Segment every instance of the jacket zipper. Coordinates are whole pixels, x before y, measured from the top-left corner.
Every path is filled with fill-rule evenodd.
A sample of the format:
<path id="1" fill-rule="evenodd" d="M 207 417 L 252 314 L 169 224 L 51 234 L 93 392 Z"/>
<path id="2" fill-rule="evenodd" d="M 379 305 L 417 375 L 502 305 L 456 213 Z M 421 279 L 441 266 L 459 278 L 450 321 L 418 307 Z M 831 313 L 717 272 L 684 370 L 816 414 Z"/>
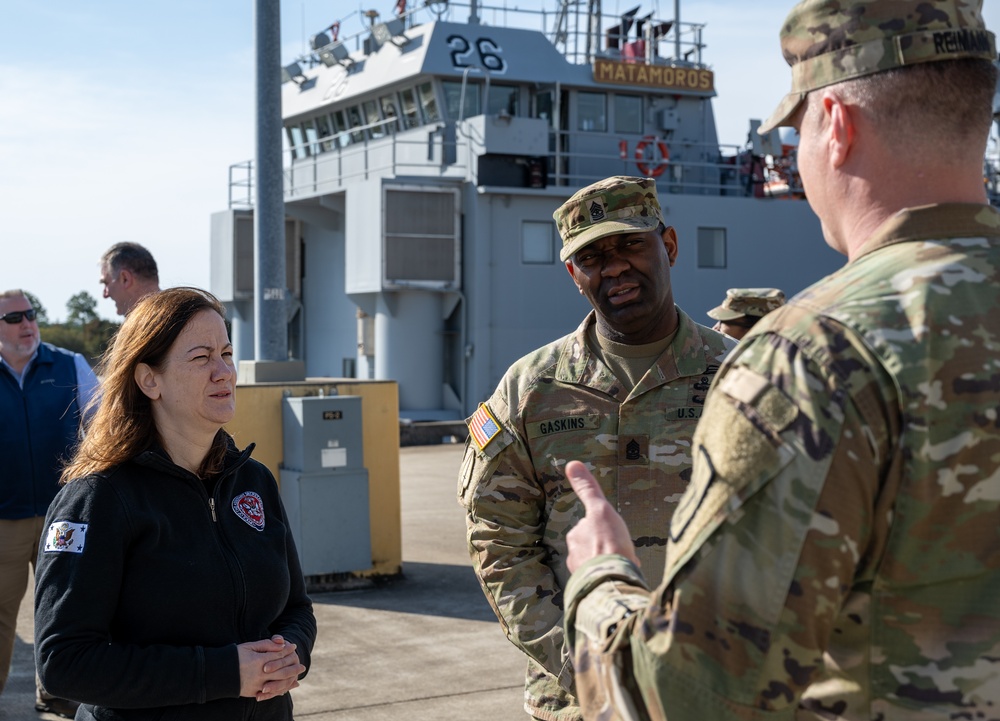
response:
<path id="1" fill-rule="evenodd" d="M 238 631 L 242 637 L 246 637 L 246 632 L 243 615 L 246 607 L 246 581 L 244 572 L 238 556 L 232 549 L 221 526 L 218 530 L 218 540 L 229 565 L 233 578 L 237 601 L 237 619 Z M 216 483 L 214 490 L 209 495 L 209 504 L 213 520 L 218 525 L 218 520 L 216 515 L 214 495 L 220 489 L 224 479 L 220 478 Z"/>

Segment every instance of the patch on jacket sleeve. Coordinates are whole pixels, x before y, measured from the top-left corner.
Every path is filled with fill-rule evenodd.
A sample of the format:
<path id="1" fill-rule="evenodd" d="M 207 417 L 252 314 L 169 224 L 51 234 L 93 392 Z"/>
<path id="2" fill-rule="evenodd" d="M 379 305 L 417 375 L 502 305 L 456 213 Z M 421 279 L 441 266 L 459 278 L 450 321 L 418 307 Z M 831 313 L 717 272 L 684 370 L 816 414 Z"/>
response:
<path id="1" fill-rule="evenodd" d="M 253 528 L 259 531 L 263 530 L 265 523 L 265 517 L 263 503 L 261 498 L 257 493 L 250 491 L 246 491 L 235 497 L 232 503 L 232 507 L 237 516 Z"/>
<path id="2" fill-rule="evenodd" d="M 82 524 L 65 521 L 57 521 L 49 526 L 46 534 L 43 552 L 48 553 L 83 553 L 87 529 L 89 524 Z"/>
<path id="3" fill-rule="evenodd" d="M 494 417 L 485 403 L 481 403 L 476 411 L 468 421 L 468 425 L 471 438 L 473 439 L 480 451 L 485 451 L 486 447 L 499 435 L 502 429 L 500 424 Z"/>

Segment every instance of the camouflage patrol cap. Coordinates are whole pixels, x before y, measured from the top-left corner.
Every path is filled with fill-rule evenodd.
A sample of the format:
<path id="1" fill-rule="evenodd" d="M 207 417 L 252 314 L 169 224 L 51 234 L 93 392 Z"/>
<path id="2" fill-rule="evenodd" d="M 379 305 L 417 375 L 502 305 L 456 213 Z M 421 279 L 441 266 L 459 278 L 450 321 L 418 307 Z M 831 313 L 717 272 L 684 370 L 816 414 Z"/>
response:
<path id="1" fill-rule="evenodd" d="M 776 127 L 790 124 L 791 118 L 810 91 L 848 80 L 900 67 L 927 62 L 971 58 L 993 61 L 997 55 L 994 33 L 986 30 L 981 12 L 982 0 L 803 0 L 791 10 L 780 32 L 782 52 L 792 71 L 792 88 L 769 118 L 759 127 L 758 133 L 766 134 Z"/>
<path id="2" fill-rule="evenodd" d="M 559 259 L 565 261 L 585 246 L 598 239 L 615 234 L 640 232 L 655 229 L 663 222 L 654 179 L 644 177 L 614 176 L 597 182 L 578 191 L 553 213 L 563 244 Z"/>
<path id="3" fill-rule="evenodd" d="M 754 316 L 761 317 L 783 305 L 785 300 L 784 292 L 775 288 L 732 288 L 727 291 L 726 298 L 721 305 L 708 311 L 707 315 L 712 318 L 724 322 L 747 316 Z"/>

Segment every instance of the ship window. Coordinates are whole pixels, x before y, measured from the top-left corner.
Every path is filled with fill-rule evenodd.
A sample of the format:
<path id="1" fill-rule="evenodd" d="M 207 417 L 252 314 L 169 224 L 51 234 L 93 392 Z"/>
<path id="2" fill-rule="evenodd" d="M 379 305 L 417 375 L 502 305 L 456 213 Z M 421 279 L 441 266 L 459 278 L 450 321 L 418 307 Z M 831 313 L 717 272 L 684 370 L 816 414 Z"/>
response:
<path id="1" fill-rule="evenodd" d="M 336 138 L 337 146 L 341 148 L 348 146 L 351 142 L 350 136 L 347 132 L 348 128 L 343 110 L 337 110 L 331 114 L 332 127 Z"/>
<path id="2" fill-rule="evenodd" d="M 318 137 L 321 141 L 321 148 L 322 152 L 326 152 L 336 147 L 332 138 L 333 134 L 330 117 L 324 114 L 315 119 Z"/>
<path id="3" fill-rule="evenodd" d="M 402 116 L 403 128 L 408 129 L 418 127 L 421 123 L 419 109 L 416 100 L 414 88 L 406 88 L 400 92 L 401 100 Z"/>
<path id="4" fill-rule="evenodd" d="M 578 130 L 584 131 L 607 132 L 607 127 L 606 97 L 605 93 L 577 92 Z"/>
<path id="5" fill-rule="evenodd" d="M 294 159 L 306 157 L 307 153 L 304 144 L 303 135 L 301 126 L 296 124 L 289 127 L 289 141 Z"/>
<path id="6" fill-rule="evenodd" d="M 365 138 L 365 134 L 363 130 L 356 129 L 364 125 L 362 118 L 361 111 L 358 106 L 353 106 L 347 109 L 347 116 L 349 127 L 352 129 L 350 135 L 352 142 L 362 142 Z"/>
<path id="7" fill-rule="evenodd" d="M 487 107 L 487 114 L 492 115 L 496 115 L 505 112 L 512 116 L 518 116 L 519 98 L 519 88 L 515 86 L 497 85 L 490 85 Z"/>
<path id="8" fill-rule="evenodd" d="M 553 114 L 553 93 L 551 90 L 539 91 L 535 96 L 535 104 L 534 115 L 535 117 L 551 121 Z"/>
<path id="9" fill-rule="evenodd" d="M 619 133 L 630 133 L 641 134 L 643 130 L 642 105 L 642 96 L 621 95 L 616 94 L 614 99 L 615 131 Z"/>
<path id="10" fill-rule="evenodd" d="M 373 139 L 382 138 L 386 133 L 386 129 L 381 123 L 381 117 L 379 113 L 378 106 L 375 100 L 371 100 L 363 102 L 364 118 L 365 124 L 369 126 L 368 132 Z"/>
<path id="11" fill-rule="evenodd" d="M 305 149 L 306 155 L 311 155 L 318 154 L 317 140 L 318 140 L 316 127 L 314 121 L 310 119 L 303 122 L 303 126 L 304 136 L 306 144 Z"/>
<path id="12" fill-rule="evenodd" d="M 466 83 L 464 104 L 462 100 L 462 82 L 446 81 L 441 84 L 444 89 L 446 110 L 448 119 L 459 120 L 479 115 L 481 114 L 480 101 L 480 86 L 472 83 Z"/>
<path id="13" fill-rule="evenodd" d="M 699 227 L 697 232 L 698 252 L 698 268 L 727 268 L 726 245 L 726 228 Z"/>
<path id="14" fill-rule="evenodd" d="M 523 221 L 522 226 L 522 262 L 526 264 L 550 264 L 554 262 L 555 254 L 555 227 L 553 222 Z"/>
<path id="15" fill-rule="evenodd" d="M 428 82 L 423 84 L 418 87 L 419 97 L 425 120 L 428 123 L 437 121 L 441 119 L 432 84 Z"/>
<path id="16" fill-rule="evenodd" d="M 398 102 L 394 94 L 384 96 L 380 98 L 380 104 L 383 116 L 387 121 L 383 127 L 389 133 L 395 133 L 399 128 L 397 106 Z"/>

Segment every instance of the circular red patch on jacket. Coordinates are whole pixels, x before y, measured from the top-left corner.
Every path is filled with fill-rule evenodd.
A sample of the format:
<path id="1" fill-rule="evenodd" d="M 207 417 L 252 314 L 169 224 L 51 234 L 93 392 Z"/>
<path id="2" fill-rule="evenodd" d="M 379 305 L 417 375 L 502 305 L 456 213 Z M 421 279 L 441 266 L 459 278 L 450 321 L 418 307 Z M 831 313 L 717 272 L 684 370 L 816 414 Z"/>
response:
<path id="1" fill-rule="evenodd" d="M 237 516 L 239 517 L 249 525 L 259 531 L 263 530 L 265 524 L 265 520 L 263 504 L 261 497 L 256 493 L 251 491 L 246 491 L 234 498 L 232 503 L 232 507 Z"/>

